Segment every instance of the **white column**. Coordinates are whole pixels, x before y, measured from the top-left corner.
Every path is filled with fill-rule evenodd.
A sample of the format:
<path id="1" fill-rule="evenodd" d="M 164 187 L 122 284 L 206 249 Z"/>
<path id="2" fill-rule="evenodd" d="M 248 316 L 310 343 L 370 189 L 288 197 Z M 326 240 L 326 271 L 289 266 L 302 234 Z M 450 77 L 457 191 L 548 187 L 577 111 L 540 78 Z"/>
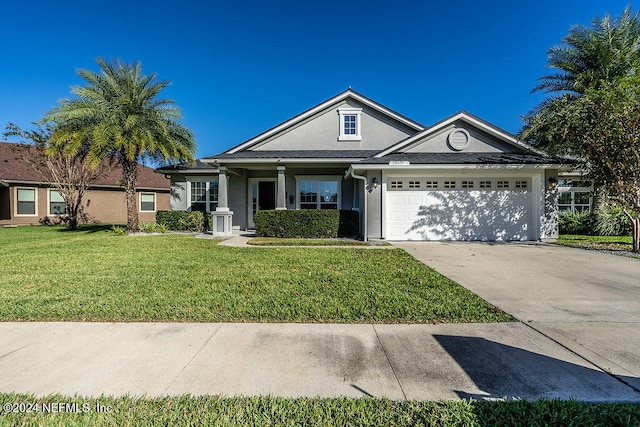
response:
<path id="1" fill-rule="evenodd" d="M 286 210 L 286 185 L 285 176 L 286 166 L 277 166 L 277 175 L 278 179 L 277 184 L 277 193 L 276 210 Z"/>
<path id="2" fill-rule="evenodd" d="M 228 190 L 227 169 L 224 165 L 219 167 L 218 198 L 218 204 L 215 211 L 225 212 L 229 211 L 228 198 Z"/>

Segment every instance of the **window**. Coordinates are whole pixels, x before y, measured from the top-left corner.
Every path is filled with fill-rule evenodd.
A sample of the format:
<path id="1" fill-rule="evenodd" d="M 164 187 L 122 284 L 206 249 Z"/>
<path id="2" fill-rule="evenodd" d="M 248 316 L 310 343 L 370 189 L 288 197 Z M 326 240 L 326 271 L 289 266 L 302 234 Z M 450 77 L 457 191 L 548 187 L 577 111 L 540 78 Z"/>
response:
<path id="1" fill-rule="evenodd" d="M 409 181 L 408 183 L 408 187 L 411 189 L 416 189 L 420 188 L 420 181 Z"/>
<path id="2" fill-rule="evenodd" d="M 55 190 L 49 190 L 49 213 L 52 215 L 62 215 L 66 214 L 66 205 L 64 199 L 59 191 Z"/>
<path id="3" fill-rule="evenodd" d="M 592 200 L 591 192 L 577 191 L 568 190 L 570 191 L 559 191 L 558 200 L 558 207 L 560 211 L 565 211 L 578 212 L 591 210 Z"/>
<path id="4" fill-rule="evenodd" d="M 509 181 L 497 181 L 497 188 L 502 189 L 508 189 L 509 187 Z"/>
<path id="5" fill-rule="evenodd" d="M 141 193 L 140 196 L 140 211 L 143 212 L 154 212 L 155 210 L 155 194 L 153 193 Z"/>
<path id="6" fill-rule="evenodd" d="M 356 121 L 357 117 L 358 116 L 349 114 L 344 116 L 344 135 L 356 135 L 357 133 L 357 125 Z"/>
<path id="7" fill-rule="evenodd" d="M 518 189 L 527 189 L 527 181 L 515 181 L 515 188 Z"/>
<path id="8" fill-rule="evenodd" d="M 317 209 L 318 205 L 317 182 L 313 181 L 301 181 L 300 184 L 300 209 Z"/>
<path id="9" fill-rule="evenodd" d="M 438 181 L 426 181 L 425 186 L 427 187 L 425 188 L 431 189 L 438 188 Z"/>
<path id="10" fill-rule="evenodd" d="M 462 180 L 461 187 L 466 189 L 473 188 L 474 188 L 474 182 L 472 181 L 463 181 Z"/>
<path id="11" fill-rule="evenodd" d="M 16 215 L 36 215 L 36 188 L 17 188 L 17 208 Z"/>
<path id="12" fill-rule="evenodd" d="M 444 188 L 447 189 L 455 189 L 456 187 L 456 182 L 454 181 L 444 181 Z"/>
<path id="13" fill-rule="evenodd" d="M 338 141 L 361 141 L 361 108 L 338 108 L 339 118 L 339 127 L 340 125 Z"/>
<path id="14" fill-rule="evenodd" d="M 390 187 L 393 189 L 396 189 L 403 188 L 403 181 L 391 181 L 390 183 Z"/>
<path id="15" fill-rule="evenodd" d="M 190 184 L 190 205 L 192 211 L 198 211 L 207 212 L 215 209 L 215 205 L 218 201 L 218 181 L 209 182 L 201 181 L 203 182 L 196 181 L 195 183 L 193 180 Z"/>
<path id="16" fill-rule="evenodd" d="M 338 183 L 334 181 L 319 181 L 320 193 L 320 209 L 338 209 Z"/>
<path id="17" fill-rule="evenodd" d="M 330 209 L 332 210 L 339 209 L 340 187 L 338 180 L 302 180 L 298 181 L 299 187 L 299 209 Z"/>
<path id="18" fill-rule="evenodd" d="M 490 189 L 492 186 L 492 182 L 490 181 L 479 181 L 479 188 L 486 189 Z"/>

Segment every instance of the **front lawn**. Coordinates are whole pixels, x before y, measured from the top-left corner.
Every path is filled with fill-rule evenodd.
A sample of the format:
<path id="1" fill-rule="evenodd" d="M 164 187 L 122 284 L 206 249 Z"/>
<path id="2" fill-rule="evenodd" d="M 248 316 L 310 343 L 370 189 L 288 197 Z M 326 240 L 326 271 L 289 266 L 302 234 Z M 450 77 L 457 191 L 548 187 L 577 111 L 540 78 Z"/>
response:
<path id="1" fill-rule="evenodd" d="M 111 397 L 87 398 L 55 395 L 39 398 L 23 394 L 0 394 L 0 399 L 4 412 L 0 418 L 0 425 L 36 425 L 69 426 L 98 425 L 131 426 L 145 425 L 156 426 L 191 426 L 195 425 L 220 426 L 409 426 L 569 426 L 636 426 L 640 424 L 640 405 L 629 403 L 604 403 L 596 404 L 556 400 L 493 402 L 434 402 L 396 401 L 374 398 L 353 399 L 349 398 L 305 398 L 289 399 L 274 397 L 253 397 L 183 396 L 156 398 Z"/>
<path id="2" fill-rule="evenodd" d="M 0 228 L 0 320 L 151 321 L 246 322 L 350 322 L 359 323 L 484 322 L 515 320 L 467 290 L 417 261 L 401 249 L 327 248 L 237 248 L 218 246 L 215 241 L 195 238 L 191 235 L 115 236 L 95 225 L 78 232 L 68 232 L 56 227 L 34 227 Z"/>

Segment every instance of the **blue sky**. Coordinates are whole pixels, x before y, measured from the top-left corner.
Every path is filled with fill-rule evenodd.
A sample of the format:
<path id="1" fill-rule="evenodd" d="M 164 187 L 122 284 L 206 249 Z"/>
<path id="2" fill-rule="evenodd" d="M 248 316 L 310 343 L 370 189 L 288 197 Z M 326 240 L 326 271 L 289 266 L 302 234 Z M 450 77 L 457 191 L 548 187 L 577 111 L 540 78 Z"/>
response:
<path id="1" fill-rule="evenodd" d="M 0 126 L 12 121 L 25 128 L 42 117 L 59 99 L 70 96 L 70 86 L 82 83 L 75 72 L 80 68 L 97 69 L 96 58 L 140 60 L 146 73 L 156 72 L 161 79 L 173 82 L 163 95 L 176 101 L 184 116 L 184 123 L 195 133 L 199 157 L 216 154 L 242 142 L 345 90 L 349 86 L 366 96 L 427 126 L 463 109 L 515 134 L 522 124 L 520 118 L 544 98 L 543 94 L 530 94 L 538 78 L 550 71 L 545 68 L 547 48 L 560 43 L 573 24 L 589 25 L 593 17 L 608 13 L 619 16 L 629 1 L 602 0 L 472 1 L 280 1 L 163 1 L 28 0 L 5 2 L 0 35 Z"/>

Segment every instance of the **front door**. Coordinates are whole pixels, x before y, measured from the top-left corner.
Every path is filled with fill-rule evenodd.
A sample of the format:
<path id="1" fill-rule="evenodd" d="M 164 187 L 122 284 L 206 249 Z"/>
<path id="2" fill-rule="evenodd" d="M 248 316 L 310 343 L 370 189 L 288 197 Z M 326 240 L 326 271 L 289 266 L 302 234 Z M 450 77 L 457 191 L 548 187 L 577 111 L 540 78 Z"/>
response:
<path id="1" fill-rule="evenodd" d="M 257 180 L 250 182 L 249 191 L 248 224 L 248 228 L 254 228 L 253 216 L 259 210 L 271 210 L 276 208 L 276 184 L 275 180 Z"/>
<path id="2" fill-rule="evenodd" d="M 276 183 L 272 181 L 258 181 L 258 210 L 271 210 L 275 209 L 276 203 Z"/>

